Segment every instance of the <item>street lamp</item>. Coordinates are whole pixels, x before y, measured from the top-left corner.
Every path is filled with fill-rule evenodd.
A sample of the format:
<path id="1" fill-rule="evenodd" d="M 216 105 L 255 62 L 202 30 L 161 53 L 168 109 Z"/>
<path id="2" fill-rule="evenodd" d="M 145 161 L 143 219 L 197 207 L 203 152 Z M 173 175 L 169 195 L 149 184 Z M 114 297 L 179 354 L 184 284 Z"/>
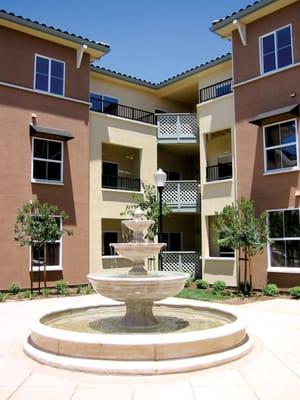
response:
<path id="1" fill-rule="evenodd" d="M 158 239 L 159 243 L 161 243 L 163 239 L 162 240 L 163 226 L 162 203 L 162 193 L 166 182 L 167 176 L 167 175 L 161 168 L 154 174 L 154 178 L 155 184 L 157 188 L 159 196 L 159 218 L 158 235 Z M 159 262 L 160 266 L 160 270 L 162 270 L 162 264 L 161 253 Z"/>

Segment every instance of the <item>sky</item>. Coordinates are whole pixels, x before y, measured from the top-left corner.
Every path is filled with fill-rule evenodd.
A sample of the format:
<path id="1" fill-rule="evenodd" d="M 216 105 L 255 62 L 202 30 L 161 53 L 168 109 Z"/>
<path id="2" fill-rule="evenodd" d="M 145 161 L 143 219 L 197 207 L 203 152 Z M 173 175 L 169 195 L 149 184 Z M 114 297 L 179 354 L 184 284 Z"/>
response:
<path id="1" fill-rule="evenodd" d="M 107 43 L 111 45 L 111 52 L 100 60 L 99 65 L 120 72 L 154 82 L 159 82 L 170 77 L 231 51 L 230 42 L 221 38 L 208 30 L 212 21 L 230 14 L 249 4 L 252 0 L 131 0 L 52 0 L 48 2 L 40 0 L 0 0 L 0 8 L 5 10 L 87 38 Z"/>

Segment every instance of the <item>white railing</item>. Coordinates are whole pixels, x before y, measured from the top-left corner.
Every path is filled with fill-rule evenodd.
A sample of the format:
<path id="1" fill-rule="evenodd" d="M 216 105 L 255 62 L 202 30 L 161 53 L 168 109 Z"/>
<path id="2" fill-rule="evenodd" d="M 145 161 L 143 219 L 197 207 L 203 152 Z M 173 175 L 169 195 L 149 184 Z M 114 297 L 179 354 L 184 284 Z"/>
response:
<path id="1" fill-rule="evenodd" d="M 199 205 L 199 182 L 195 180 L 189 181 L 167 181 L 163 190 L 162 195 L 162 200 L 174 211 L 183 211 L 187 210 L 196 211 Z"/>
<path id="2" fill-rule="evenodd" d="M 173 114 L 167 113 L 157 114 L 158 136 L 158 142 L 162 142 L 171 143 L 179 142 L 188 143 L 186 142 L 196 143 L 198 140 L 198 129 L 197 114 L 187 113 L 179 113 Z"/>
<path id="3" fill-rule="evenodd" d="M 166 271 L 177 271 L 186 272 L 190 274 L 194 277 L 201 277 L 201 256 L 199 252 L 195 251 L 165 251 L 161 253 L 162 255 L 162 269 Z"/>

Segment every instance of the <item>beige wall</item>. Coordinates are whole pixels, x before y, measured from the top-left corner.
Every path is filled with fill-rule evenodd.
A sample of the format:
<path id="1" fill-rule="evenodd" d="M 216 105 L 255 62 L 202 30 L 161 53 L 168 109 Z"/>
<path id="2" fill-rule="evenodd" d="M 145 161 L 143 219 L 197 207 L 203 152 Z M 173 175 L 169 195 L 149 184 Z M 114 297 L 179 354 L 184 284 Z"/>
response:
<path id="1" fill-rule="evenodd" d="M 200 215 L 176 215 L 174 213 L 164 219 L 163 224 L 163 232 L 182 232 L 182 236 L 183 240 L 182 245 L 183 246 L 182 251 L 200 251 L 201 245 L 200 219 Z"/>
<path id="2" fill-rule="evenodd" d="M 195 149 L 195 154 L 187 156 L 183 154 L 179 151 L 173 152 L 165 149 L 163 144 L 158 147 L 158 167 L 166 171 L 179 172 L 181 173 L 181 180 L 193 180 L 199 177 L 199 158 Z M 183 146 L 181 145 L 174 145 L 177 146 Z"/>
<path id="3" fill-rule="evenodd" d="M 90 112 L 90 136 L 91 140 L 90 149 L 90 271 L 99 271 L 103 266 L 101 259 L 102 249 L 102 234 L 101 219 L 119 219 L 127 204 L 134 204 L 133 193 L 124 191 L 105 189 L 101 189 L 102 163 L 102 148 L 106 149 L 107 145 L 122 146 L 125 152 L 131 149 L 134 154 L 140 154 L 140 164 L 141 166 L 139 174 L 141 181 L 146 184 L 154 184 L 153 176 L 157 169 L 157 156 L 156 133 L 156 127 L 129 120 L 125 120 L 112 116 L 108 116 L 100 113 Z M 120 157 L 120 152 L 117 153 L 116 158 Z"/>
<path id="4" fill-rule="evenodd" d="M 131 178 L 139 178 L 140 172 L 140 149 L 136 149 L 131 147 L 121 146 L 112 144 L 102 143 L 102 161 L 110 162 L 118 164 L 118 170 L 119 176 Z"/>
<path id="5" fill-rule="evenodd" d="M 159 98 L 157 93 L 154 89 L 142 87 L 142 86 L 131 84 L 125 81 L 109 77 L 95 73 L 91 73 L 90 88 L 90 92 L 92 92 L 107 95 L 118 98 L 120 103 L 121 104 L 133 107 L 152 112 L 156 109 L 160 109 L 167 112 L 190 112 L 191 106 L 185 103 L 166 99 Z"/>
<path id="6" fill-rule="evenodd" d="M 232 144 L 231 141 L 231 135 L 230 131 L 228 132 L 222 132 L 214 138 L 214 134 L 210 135 L 210 134 L 205 135 L 206 141 L 206 151 L 207 165 L 209 166 L 216 165 L 218 161 L 218 156 L 225 155 L 230 155 L 232 150 L 231 149 Z"/>

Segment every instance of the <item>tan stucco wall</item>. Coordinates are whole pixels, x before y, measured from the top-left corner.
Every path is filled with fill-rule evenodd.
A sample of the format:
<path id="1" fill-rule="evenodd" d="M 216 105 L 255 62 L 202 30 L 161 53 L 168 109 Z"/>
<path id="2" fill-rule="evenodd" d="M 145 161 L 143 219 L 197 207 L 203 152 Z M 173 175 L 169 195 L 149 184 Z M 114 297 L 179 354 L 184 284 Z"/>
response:
<path id="1" fill-rule="evenodd" d="M 137 108 L 151 112 L 153 112 L 157 109 L 168 112 L 191 112 L 191 106 L 185 103 L 161 98 L 160 99 L 154 89 L 148 89 L 141 86 L 130 84 L 125 81 L 112 78 L 102 75 L 94 73 L 91 73 L 90 80 L 90 92 L 106 95 L 118 98 L 120 104 L 126 105 L 132 107 Z"/>
<path id="2" fill-rule="evenodd" d="M 174 213 L 164 219 L 163 230 L 165 232 L 182 232 L 182 251 L 200 251 L 201 245 L 200 220 L 200 214 L 190 215 L 176 215 Z"/>
<path id="3" fill-rule="evenodd" d="M 126 146 L 124 149 L 132 148 L 135 154 L 140 153 L 140 171 L 139 175 L 142 182 L 146 184 L 154 184 L 153 176 L 157 169 L 157 157 L 156 130 L 153 126 L 102 114 L 90 112 L 90 178 L 90 272 L 99 271 L 102 267 L 101 255 L 102 253 L 102 234 L 101 219 L 118 219 L 123 218 L 119 215 L 124 211 L 127 204 L 133 204 L 133 193 L 122 191 L 106 189 L 101 189 L 102 163 L 102 148 L 107 144 L 113 144 L 119 146 Z"/>

